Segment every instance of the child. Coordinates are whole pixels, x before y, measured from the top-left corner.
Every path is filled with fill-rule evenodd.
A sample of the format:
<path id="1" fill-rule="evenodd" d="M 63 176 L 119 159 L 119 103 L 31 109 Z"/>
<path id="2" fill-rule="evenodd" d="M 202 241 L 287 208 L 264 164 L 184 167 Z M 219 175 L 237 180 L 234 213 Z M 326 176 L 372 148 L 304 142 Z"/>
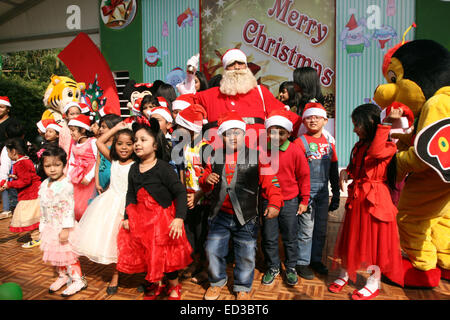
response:
<path id="1" fill-rule="evenodd" d="M 324 104 L 324 97 L 322 93 L 321 88 L 320 79 L 316 69 L 308 66 L 309 67 L 302 67 L 296 68 L 293 72 L 293 81 L 295 84 L 295 89 L 299 94 L 299 106 L 296 112 L 300 115 L 303 114 L 304 108 L 307 103 L 311 102 L 312 99 L 316 99 L 320 103 Z"/>
<path id="2" fill-rule="evenodd" d="M 68 170 L 67 174 L 74 186 L 74 192 L 75 206 L 74 210 L 75 214 L 75 218 L 78 222 L 81 218 L 88 205 L 88 201 L 95 195 L 95 172 L 97 152 L 96 139 L 92 137 L 92 133 L 90 131 L 90 120 L 88 116 L 80 115 L 74 119 L 70 120 L 68 124 L 73 142 L 71 149 L 68 166 Z"/>
<path id="3" fill-rule="evenodd" d="M 110 179 L 111 162 L 100 152 L 97 156 L 95 174 L 95 178 L 96 190 L 98 194 L 102 193 L 106 190 L 109 185 Z M 112 128 L 122 121 L 121 117 L 115 114 L 107 114 L 101 118 L 99 122 L 100 125 L 99 134 L 100 137 L 108 132 Z M 112 143 L 112 135 L 106 143 L 107 148 L 110 148 Z"/>
<path id="4" fill-rule="evenodd" d="M 152 110 L 156 107 L 160 106 L 159 100 L 154 96 L 150 95 L 147 95 L 143 97 L 140 103 L 140 108 L 139 110 L 141 115 L 145 116 L 145 117 L 149 118 Z"/>
<path id="5" fill-rule="evenodd" d="M 185 94 L 179 96 L 173 101 L 172 106 L 172 113 L 175 119 L 176 119 L 177 114 L 191 105 L 194 104 L 193 95 L 191 94 Z"/>
<path id="6" fill-rule="evenodd" d="M 295 83 L 292 81 L 286 81 L 282 83 L 281 84 L 279 88 L 278 100 L 279 100 L 289 107 L 291 112 L 297 113 L 297 111 L 299 104 L 299 97 L 295 90 Z"/>
<path id="7" fill-rule="evenodd" d="M 93 134 L 95 138 L 98 138 L 100 135 L 100 129 L 99 120 L 94 121 L 91 125 L 90 130 Z"/>
<path id="8" fill-rule="evenodd" d="M 72 183 L 63 173 L 67 156 L 62 148 L 56 147 L 51 147 L 43 152 L 41 159 L 44 170 L 48 177 L 41 185 L 39 192 L 39 196 L 41 212 L 40 224 L 39 228 L 41 233 L 41 249 L 43 252 L 43 261 L 56 267 L 58 278 L 51 285 L 49 289 L 49 293 L 54 293 L 67 284 L 68 286 L 62 293 L 62 297 L 67 297 L 87 288 L 87 283 L 82 274 L 78 256 L 74 253 L 70 244 L 69 240 L 73 241 L 74 231 L 76 224 L 74 217 L 74 195 Z"/>
<path id="9" fill-rule="evenodd" d="M 285 256 L 285 261 L 286 281 L 288 285 L 293 286 L 298 282 L 297 274 L 295 268 L 298 256 L 298 230 L 297 215 L 302 215 L 307 209 L 309 199 L 310 185 L 309 167 L 306 158 L 299 147 L 288 140 L 293 130 L 292 112 L 284 110 L 275 110 L 270 113 L 265 123 L 267 134 L 270 139 L 268 144 L 269 156 L 273 155 L 272 166 L 276 165 L 277 175 L 282 191 L 284 205 L 277 218 L 269 219 L 263 216 L 262 246 L 267 266 L 267 270 L 262 279 L 262 283 L 266 285 L 272 284 L 275 278 L 280 272 L 279 242 L 278 241 L 280 229 L 284 246 Z M 267 199 L 263 199 L 263 211 L 267 206 Z"/>
<path id="10" fill-rule="evenodd" d="M 87 257 L 92 261 L 102 264 L 108 264 L 117 263 L 117 235 L 121 226 L 125 204 L 125 198 L 127 190 L 128 174 L 130 168 L 133 163 L 133 151 L 134 137 L 132 132 L 124 122 L 120 122 L 103 134 L 97 141 L 98 149 L 108 161 L 112 161 L 111 170 L 111 183 L 107 191 L 98 196 L 91 202 L 79 223 L 75 238 L 75 242 L 72 244 L 76 253 Z M 118 284 L 118 273 L 116 269 L 111 282 L 107 288 L 107 293 L 111 295 L 117 292 Z M 108 147 L 107 142 L 113 139 L 111 147 Z"/>
<path id="11" fill-rule="evenodd" d="M 398 119 L 401 115 L 401 109 L 393 109 L 384 123 L 380 125 L 380 110 L 378 106 L 371 104 L 365 104 L 357 107 L 351 114 L 354 127 L 354 131 L 359 138 L 352 151 L 349 165 L 346 169 L 341 171 L 340 178 L 341 190 L 349 178 L 354 180 L 348 187 L 348 198 L 346 204 L 346 213 L 343 223 L 335 248 L 335 257 L 341 259 L 341 275 L 329 287 L 330 292 L 339 293 L 348 282 L 349 277 L 352 281 L 356 281 L 356 271 L 361 267 L 368 267 L 375 268 L 374 273 L 368 278 L 365 286 L 358 291 L 355 290 L 351 296 L 353 300 L 368 300 L 378 296 L 380 285 L 380 271 L 392 281 L 403 286 L 403 269 L 396 218 L 397 210 L 392 202 L 387 181 L 390 177 L 387 173 L 389 164 L 396 151 L 396 144 L 387 140 L 393 119 Z M 395 186 L 394 181 L 389 181 L 389 186 Z"/>
<path id="12" fill-rule="evenodd" d="M 54 146 L 59 146 L 59 133 L 63 127 L 57 124 L 55 120 L 51 119 L 46 119 L 42 121 L 42 125 L 41 129 L 43 129 L 44 133 L 44 140 L 42 144 L 40 149 L 37 154 L 39 160 L 44 151 L 48 148 Z M 40 161 L 37 167 L 37 173 L 40 177 L 42 181 L 46 179 L 46 175 L 42 167 Z"/>
<path id="13" fill-rule="evenodd" d="M 236 299 L 241 300 L 249 299 L 249 292 L 251 291 L 254 274 L 258 229 L 258 216 L 257 205 L 258 191 L 260 184 L 269 202 L 263 215 L 270 219 L 276 217 L 283 203 L 281 191 L 276 178 L 267 167 L 262 167 L 258 151 L 246 147 L 244 140 L 246 124 L 237 112 L 230 112 L 220 115 L 218 133 L 223 136 L 224 149 L 218 149 L 206 166 L 204 173 L 200 178 L 199 183 L 204 192 L 211 192 L 211 212 L 209 218 L 209 228 L 205 248 L 209 263 L 208 274 L 210 285 L 204 296 L 204 300 L 215 300 L 219 298 L 221 289 L 227 284 L 226 257 L 228 253 L 228 243 L 231 236 L 234 243 L 235 266 L 234 271 L 234 285 L 233 290 L 237 294 Z"/>
<path id="14" fill-rule="evenodd" d="M 177 116 L 175 121 L 180 127 L 185 129 L 189 132 L 190 140 L 183 148 L 184 166 L 184 182 L 187 192 L 187 200 L 188 210 L 185 222 L 186 235 L 194 251 L 193 256 L 194 261 L 183 276 L 188 277 L 192 276 L 191 281 L 198 283 L 205 281 L 207 279 L 207 275 L 203 270 L 206 263 L 206 258 L 204 250 L 204 243 L 206 238 L 207 226 L 207 212 L 208 208 L 206 196 L 201 189 L 198 181 L 203 172 L 203 157 L 212 154 L 213 150 L 206 140 L 202 139 L 201 133 L 203 124 L 207 116 L 206 111 L 199 105 L 194 104 L 183 110 Z M 175 100 L 173 106 L 174 107 L 177 100 Z"/>
<path id="15" fill-rule="evenodd" d="M 75 102 L 70 102 L 65 105 L 63 110 L 66 121 L 59 123 L 62 127 L 60 131 L 59 146 L 63 148 L 68 156 L 70 156 L 70 150 L 72 143 L 71 133 L 68 127 L 68 123 L 73 119 L 74 119 L 83 113 L 89 112 L 89 108 L 83 107 L 79 103 Z"/>
<path id="16" fill-rule="evenodd" d="M 170 300 L 181 300 L 181 285 L 178 281 L 178 272 L 192 262 L 191 254 L 192 250 L 184 232 L 183 221 L 186 215 L 186 190 L 171 166 L 165 161 L 161 160 L 167 149 L 162 146 L 166 141 L 155 119 L 150 119 L 151 127 L 134 123 L 135 140 L 134 149 L 139 161 L 131 166 L 128 177 L 128 188 L 126 198 L 126 207 L 123 224 L 118 236 L 118 260 L 117 267 L 118 271 L 126 273 L 139 273 L 146 272 L 146 280 L 153 284 L 146 288 L 145 299 L 153 300 L 163 292 L 164 286 L 162 280 L 165 274 L 168 280 L 168 286 L 167 293 Z"/>
<path id="17" fill-rule="evenodd" d="M 169 143 L 171 143 L 171 139 L 170 130 L 172 127 L 173 119 L 171 113 L 169 109 L 164 107 L 157 107 L 152 110 L 150 114 L 150 118 L 155 118 L 159 123 L 160 130 L 162 131 Z"/>
<path id="18" fill-rule="evenodd" d="M 12 220 L 9 228 L 11 232 L 22 232 L 35 230 L 39 228 L 40 210 L 39 205 L 38 192 L 41 181 L 37 174 L 32 160 L 27 156 L 28 150 L 24 140 L 19 138 L 8 139 L 5 145 L 10 159 L 15 162 L 13 165 L 13 171 L 11 177 L 13 181 L 2 181 L 1 191 L 12 188 L 17 189 L 18 195 L 18 202 L 13 214 Z M 39 240 L 32 240 L 24 244 L 22 248 L 30 248 L 39 245 Z"/>
<path id="19" fill-rule="evenodd" d="M 309 163 L 311 188 L 310 195 L 310 211 L 306 212 L 298 217 L 299 229 L 298 242 L 299 240 L 299 255 L 296 267 L 299 275 L 304 278 L 310 280 L 314 278 L 314 274 L 310 268 L 323 275 L 328 274 L 328 269 L 322 262 L 322 253 L 325 243 L 327 231 L 328 211 L 335 211 L 339 206 L 339 197 L 340 199 L 339 186 L 338 161 L 334 143 L 330 142 L 323 133 L 324 127 L 328 120 L 325 108 L 319 103 L 307 103 L 302 116 L 303 123 L 307 132 L 294 142 L 300 146 L 307 158 Z M 330 181 L 333 197 L 329 205 L 329 196 L 328 181 Z"/>

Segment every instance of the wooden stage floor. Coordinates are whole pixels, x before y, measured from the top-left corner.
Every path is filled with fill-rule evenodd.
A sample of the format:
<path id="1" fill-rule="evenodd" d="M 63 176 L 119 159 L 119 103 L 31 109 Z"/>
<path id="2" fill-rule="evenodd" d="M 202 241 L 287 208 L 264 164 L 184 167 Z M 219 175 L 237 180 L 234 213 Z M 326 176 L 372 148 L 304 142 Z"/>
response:
<path id="1" fill-rule="evenodd" d="M 88 282 L 88 289 L 68 298 L 62 298 L 59 293 L 49 294 L 47 290 L 56 277 L 53 267 L 46 265 L 42 262 L 42 254 L 39 248 L 23 249 L 17 241 L 19 235 L 10 232 L 8 228 L 11 218 L 0 220 L 0 283 L 15 282 L 21 286 L 24 300 L 142 300 L 144 294 L 137 292 L 136 288 L 145 276 L 141 274 L 135 275 L 121 275 L 118 293 L 112 296 L 108 296 L 105 291 L 113 270 L 111 266 L 106 266 L 93 263 L 84 257 L 80 258 L 82 269 Z M 261 251 L 259 247 L 253 286 L 251 293 L 251 298 L 257 300 L 350 300 L 350 294 L 356 288 L 360 288 L 364 285 L 367 274 L 363 272 L 359 274 L 356 284 L 350 283 L 340 294 L 333 294 L 327 290 L 327 285 L 333 281 L 337 275 L 337 271 L 333 269 L 327 277 L 318 275 L 312 280 L 307 280 L 300 278 L 297 286 L 289 287 L 284 283 L 282 276 L 278 276 L 272 285 L 266 286 L 261 284 L 264 268 Z M 441 279 L 440 286 L 431 290 L 418 290 L 406 289 L 382 283 L 380 294 L 375 300 L 450 300 L 450 283 Z M 326 247 L 327 265 L 331 267 L 330 257 L 342 217 L 342 209 L 330 214 Z M 182 282 L 182 300 L 202 300 L 208 284 L 198 285 L 185 278 Z M 232 292 L 232 265 L 230 264 L 227 269 L 230 281 L 226 287 L 222 289 L 220 300 L 234 300 L 235 297 Z"/>

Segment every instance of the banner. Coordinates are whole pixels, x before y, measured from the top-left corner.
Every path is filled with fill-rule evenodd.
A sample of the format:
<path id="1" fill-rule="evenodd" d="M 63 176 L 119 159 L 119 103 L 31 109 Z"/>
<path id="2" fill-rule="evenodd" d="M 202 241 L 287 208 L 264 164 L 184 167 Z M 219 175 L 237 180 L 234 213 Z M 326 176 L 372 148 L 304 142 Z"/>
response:
<path id="1" fill-rule="evenodd" d="M 335 49 L 335 0 L 302 1 L 286 0 L 223 0 L 215 1 L 203 0 L 201 5 L 202 11 L 201 55 L 202 70 L 208 78 L 223 72 L 221 57 L 224 52 L 231 48 L 239 48 L 247 54 L 247 58 L 256 77 L 261 83 L 269 88 L 273 94 L 277 97 L 280 84 L 285 81 L 293 81 L 293 71 L 298 67 L 311 66 L 317 70 L 326 100 L 325 106 L 330 114 L 334 115 L 335 77 L 334 55 Z"/>

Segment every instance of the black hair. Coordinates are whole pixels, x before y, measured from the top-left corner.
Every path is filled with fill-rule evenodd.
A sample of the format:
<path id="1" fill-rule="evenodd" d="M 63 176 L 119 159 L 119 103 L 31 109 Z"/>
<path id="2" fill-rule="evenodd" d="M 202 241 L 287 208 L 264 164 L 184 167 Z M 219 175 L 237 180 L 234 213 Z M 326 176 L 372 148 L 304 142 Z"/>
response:
<path id="1" fill-rule="evenodd" d="M 5 143 L 5 147 L 10 150 L 16 150 L 16 151 L 19 155 L 28 156 L 32 162 L 36 164 L 38 162 L 37 151 L 38 151 L 36 146 L 30 143 L 25 142 L 25 140 L 21 138 L 17 137 L 13 138 L 9 138 Z"/>
<path id="2" fill-rule="evenodd" d="M 115 114 L 107 114 L 101 118 L 99 122 L 99 124 L 100 128 L 103 122 L 104 122 L 109 129 L 113 128 L 114 126 L 122 121 L 122 119 L 119 115 Z"/>
<path id="3" fill-rule="evenodd" d="M 138 130 L 144 129 L 147 133 L 153 137 L 155 141 L 157 146 L 156 151 L 156 157 L 165 161 L 169 162 L 171 159 L 171 153 L 172 149 L 167 140 L 164 134 L 160 129 L 158 120 L 154 118 L 150 118 L 149 122 L 151 126 L 145 125 L 147 124 L 135 122 L 132 126 L 135 137 Z"/>
<path id="4" fill-rule="evenodd" d="M 203 91 L 209 88 L 208 83 L 206 77 L 203 72 L 199 71 L 196 71 L 195 75 L 198 79 L 200 83 L 200 89 L 197 91 Z"/>
<path id="5" fill-rule="evenodd" d="M 287 101 L 283 102 L 287 105 L 292 108 L 293 107 L 297 107 L 298 109 L 300 102 L 300 98 L 299 94 L 295 91 L 295 83 L 292 81 L 284 81 L 286 82 L 282 82 L 279 88 L 279 92 L 281 93 L 284 89 L 286 89 L 289 97 Z"/>
<path id="6" fill-rule="evenodd" d="M 110 152 L 110 156 L 111 160 L 116 160 L 118 161 L 122 159 L 119 156 L 115 147 L 116 144 L 120 135 L 125 134 L 123 135 L 128 135 L 134 143 L 134 134 L 132 130 L 125 128 L 127 129 L 122 129 L 115 133 L 111 146 Z M 134 151 L 131 156 L 135 161 L 136 159 L 136 155 L 135 157 Z"/>
<path id="7" fill-rule="evenodd" d="M 220 82 L 222 79 L 222 74 L 218 74 L 214 76 L 208 81 L 208 87 L 210 88 L 214 87 L 218 87 L 220 86 Z"/>
<path id="8" fill-rule="evenodd" d="M 142 115 L 146 116 L 143 112 L 143 106 L 149 103 L 153 104 L 155 106 L 160 106 L 160 104 L 158 100 L 155 96 L 151 95 L 145 95 L 142 100 L 140 105 L 139 110 L 141 114 Z"/>
<path id="9" fill-rule="evenodd" d="M 299 86 L 300 92 L 299 108 L 298 112 L 300 116 L 301 115 L 305 106 L 310 100 L 315 98 L 319 103 L 324 104 L 324 97 L 321 90 L 320 81 L 319 77 L 315 68 L 309 67 L 301 67 L 295 69 L 293 73 L 293 82 Z"/>
<path id="10" fill-rule="evenodd" d="M 360 127 L 364 131 L 365 137 L 360 143 L 365 142 L 371 143 L 375 137 L 378 125 L 380 122 L 380 116 L 381 110 L 377 105 L 371 104 L 363 104 L 354 109 L 351 115 L 353 121 L 355 125 Z M 395 155 L 390 161 L 388 165 L 387 170 L 388 185 L 392 190 L 396 190 L 396 167 L 395 160 L 396 162 Z M 356 144 L 352 149 L 350 163 L 352 163 L 355 147 L 360 144 Z M 362 168 L 364 164 L 365 153 L 363 157 L 363 162 L 361 165 Z"/>
<path id="11" fill-rule="evenodd" d="M 44 169 L 44 158 L 47 157 L 56 157 L 62 162 L 63 166 L 63 169 L 66 165 L 67 161 L 67 155 L 65 151 L 60 147 L 56 144 L 49 144 L 42 153 L 36 171 L 38 175 L 41 179 L 41 181 L 46 180 L 47 176 Z"/>
<path id="12" fill-rule="evenodd" d="M 164 98 L 167 101 L 170 112 L 172 112 L 172 103 L 177 97 L 176 91 L 175 90 L 173 86 L 167 83 L 162 83 L 158 88 L 155 95 L 156 97 L 160 96 Z"/>
<path id="13" fill-rule="evenodd" d="M 83 134 L 89 138 L 92 137 L 94 137 L 94 133 L 91 131 L 81 127 L 77 126 L 72 126 L 76 128 L 77 128 L 78 132 L 81 132 L 79 133 Z M 82 130 L 86 131 L 83 133 L 80 131 Z"/>
<path id="14" fill-rule="evenodd" d="M 6 126 L 5 131 L 7 138 L 20 138 L 25 134 L 23 126 L 20 122 L 16 121 L 12 121 Z"/>

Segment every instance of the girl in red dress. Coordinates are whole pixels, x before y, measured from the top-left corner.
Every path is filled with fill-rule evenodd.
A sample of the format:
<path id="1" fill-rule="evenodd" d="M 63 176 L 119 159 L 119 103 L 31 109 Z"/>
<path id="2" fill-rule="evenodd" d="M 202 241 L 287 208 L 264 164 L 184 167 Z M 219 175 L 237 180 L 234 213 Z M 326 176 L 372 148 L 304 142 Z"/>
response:
<path id="1" fill-rule="evenodd" d="M 186 237 L 184 226 L 184 220 L 187 209 L 187 199 L 186 190 L 174 169 L 168 162 L 170 154 L 165 137 L 159 129 L 158 121 L 152 118 L 150 121 L 151 127 L 144 124 L 134 123 L 133 128 L 135 135 L 134 152 L 140 160 L 131 166 L 128 176 L 128 186 L 123 226 L 118 235 L 118 255 L 117 270 L 124 273 L 146 273 L 145 280 L 152 284 L 145 288 L 145 299 L 152 300 L 164 292 L 165 286 L 162 281 L 165 276 L 168 280 L 167 296 L 169 300 L 181 300 L 181 286 L 178 281 L 178 271 L 185 268 L 192 262 L 191 254 L 192 249 Z"/>
<path id="2" fill-rule="evenodd" d="M 341 259 L 341 274 L 329 287 L 330 292 L 339 293 L 349 280 L 356 281 L 356 272 L 361 268 L 367 268 L 373 272 L 362 289 L 353 291 L 351 298 L 355 300 L 367 300 L 376 297 L 379 293 L 381 273 L 397 284 L 403 286 L 403 274 L 402 261 L 396 219 L 397 210 L 391 199 L 389 187 L 394 185 L 394 181 L 388 181 L 388 167 L 396 151 L 396 144 L 388 140 L 392 120 L 400 117 L 402 113 L 401 109 L 394 109 L 384 123 L 380 125 L 380 110 L 376 105 L 366 104 L 358 107 L 352 112 L 352 120 L 355 132 L 359 138 L 352 151 L 349 167 L 340 173 L 340 186 L 343 191 L 343 183 L 350 179 L 354 180 L 348 187 L 348 198 L 345 206 L 346 210 L 345 216 L 335 249 L 335 258 Z"/>

